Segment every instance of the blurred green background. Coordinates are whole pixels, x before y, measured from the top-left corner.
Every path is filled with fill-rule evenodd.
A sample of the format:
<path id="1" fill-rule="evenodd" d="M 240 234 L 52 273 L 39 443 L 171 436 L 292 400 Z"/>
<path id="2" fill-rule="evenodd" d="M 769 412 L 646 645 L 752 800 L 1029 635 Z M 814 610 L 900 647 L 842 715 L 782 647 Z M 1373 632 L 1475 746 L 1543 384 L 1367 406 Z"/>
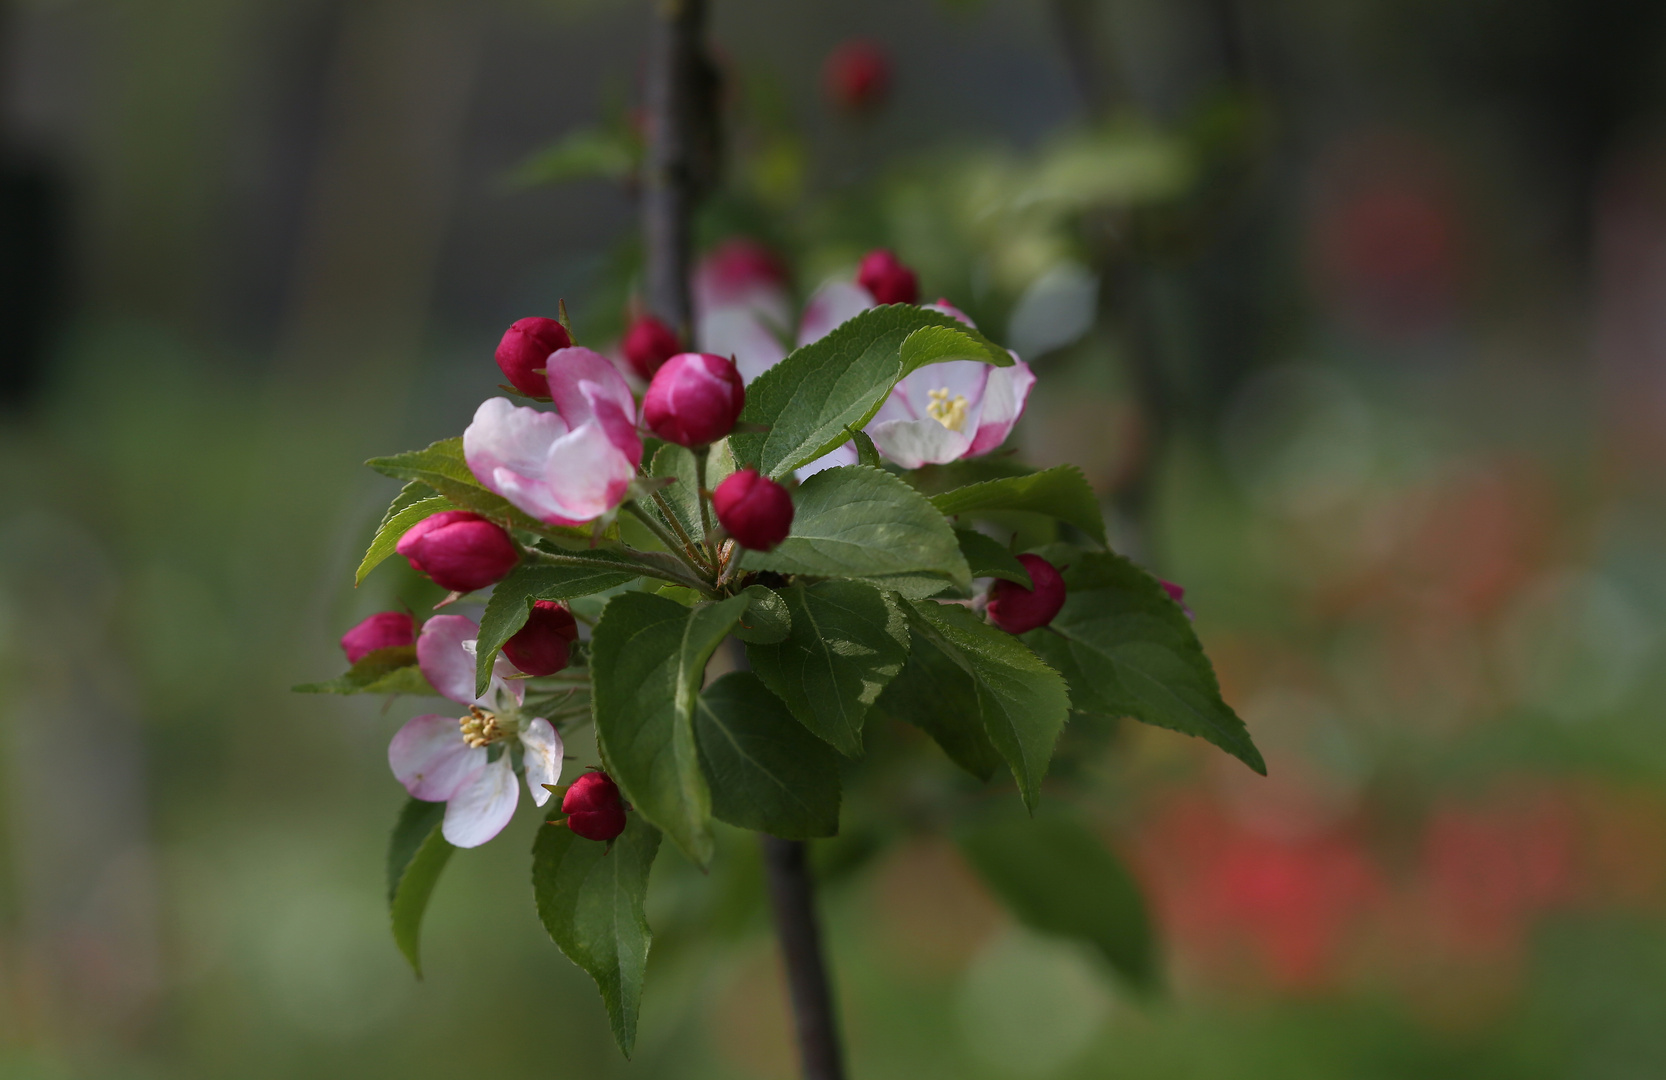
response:
<path id="1" fill-rule="evenodd" d="M 1034 364 L 1040 380 L 1018 438 L 1028 462 L 1085 466 L 1124 550 L 1186 589 L 1200 634 L 1271 767 L 1265 781 L 1197 742 L 1148 728 L 1086 733 L 1070 745 L 1053 793 L 1086 808 L 1145 884 L 1160 932 L 1167 990 L 1142 1000 L 1072 947 L 1019 930 L 981 889 L 928 815 L 910 815 L 907 774 L 852 822 L 877 842 L 830 851 L 826 909 L 855 1078 L 1559 1077 L 1616 1080 L 1666 1075 L 1666 636 L 1666 7 L 1637 0 L 803 0 L 712 0 L 728 130 L 726 183 L 701 220 L 703 242 L 744 234 L 781 253 L 803 293 L 882 243 Z M 426 923 L 426 981 L 413 981 L 386 931 L 381 857 L 402 794 L 385 766 L 385 741 L 413 706 L 290 695 L 341 666 L 333 639 L 364 614 L 435 593 L 391 561 L 355 593 L 350 571 L 394 486 L 357 463 L 456 432 L 500 380 L 490 353 L 507 323 L 566 301 L 586 342 L 617 334 L 637 263 L 629 176 L 538 183 L 523 163 L 575 131 L 628 157 L 647 6 L 603 0 L 14 0 L 0 5 L 0 940 L 0 1078 L 611 1076 L 768 1079 L 796 1071 L 751 841 L 733 834 L 709 879 L 667 854 L 649 897 L 657 935 L 636 1061 L 619 1059 L 593 988 L 539 930 L 526 881 L 535 813 L 450 865 Z M 830 49 L 869 36 L 892 58 L 890 96 L 861 117 L 828 102 L 820 74 Z"/>

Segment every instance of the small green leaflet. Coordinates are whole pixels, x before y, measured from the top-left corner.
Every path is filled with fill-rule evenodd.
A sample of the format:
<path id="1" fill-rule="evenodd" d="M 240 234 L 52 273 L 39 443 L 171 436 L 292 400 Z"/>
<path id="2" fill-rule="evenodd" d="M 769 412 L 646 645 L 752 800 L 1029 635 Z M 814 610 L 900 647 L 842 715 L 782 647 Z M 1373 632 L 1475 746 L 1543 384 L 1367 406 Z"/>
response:
<path id="1" fill-rule="evenodd" d="M 928 601 L 909 601 L 912 625 L 973 678 L 979 715 L 990 742 L 1010 767 L 1027 806 L 1034 810 L 1054 747 L 1068 717 L 1070 706 L 1065 680 L 1019 640 L 986 623 L 965 607 Z"/>
<path id="2" fill-rule="evenodd" d="M 788 639 L 774 645 L 749 645 L 747 651 L 755 673 L 786 705 L 791 715 L 822 740 L 853 759 L 862 755 L 862 727 L 866 712 L 907 660 L 909 637 L 905 618 L 895 597 L 861 582 L 836 580 L 809 585 L 796 584 L 782 593 L 792 616 Z"/>
<path id="3" fill-rule="evenodd" d="M 692 609 L 653 594 L 628 592 L 611 599 L 593 635 L 591 657 L 593 707 L 598 743 L 608 770 L 637 810 L 661 829 L 699 866 L 707 866 L 715 845 L 709 825 L 710 792 L 699 764 L 692 717 L 707 660 L 751 602 L 746 595 Z"/>
<path id="4" fill-rule="evenodd" d="M 456 508 L 449 500 L 437 495 L 425 485 L 414 481 L 406 484 L 387 510 L 365 555 L 355 574 L 355 588 L 382 561 L 394 553 L 398 542 L 405 532 L 421 521 L 435 514 Z"/>
<path id="5" fill-rule="evenodd" d="M 748 551 L 743 558 L 742 568 L 826 577 L 869 578 L 916 574 L 942 577 L 963 589 L 970 588 L 970 572 L 951 526 L 929 501 L 895 476 L 870 466 L 855 465 L 824 470 L 808 478 L 795 494 L 795 515 L 790 536 L 770 552 Z"/>
<path id="6" fill-rule="evenodd" d="M 483 695 L 489 685 L 493 662 L 502 645 L 524 626 L 534 603 L 539 600 L 563 601 L 590 595 L 628 583 L 640 575 L 626 566 L 614 571 L 591 566 L 568 566 L 523 562 L 495 587 L 482 615 L 476 651 L 477 663 L 476 695 Z"/>
<path id="7" fill-rule="evenodd" d="M 996 577 L 1015 582 L 1027 589 L 1034 587 L 1030 577 L 1021 563 L 999 542 L 974 530 L 968 529 L 956 529 L 956 536 L 962 552 L 966 558 L 973 577 Z"/>
<path id="8" fill-rule="evenodd" d="M 622 179 L 635 169 L 642 152 L 641 143 L 627 125 L 621 124 L 616 128 L 581 128 L 572 131 L 554 144 L 539 151 L 520 164 L 509 174 L 508 182 L 515 187 L 533 187 L 586 178 Z"/>
<path id="9" fill-rule="evenodd" d="M 676 482 L 660 490 L 659 495 L 669 505 L 679 527 L 689 538 L 698 539 L 704 536 L 696 477 L 697 467 L 694 453 L 685 447 L 667 443 L 657 451 L 652 461 L 651 476 L 658 479 L 675 478 Z M 656 500 L 648 499 L 643 504 L 660 519 L 665 520 Z"/>
<path id="10" fill-rule="evenodd" d="M 1073 525 L 1105 547 L 1107 540 L 1098 499 L 1079 468 L 1072 465 L 1062 465 L 1029 475 L 990 480 L 945 492 L 931 497 L 931 503 L 942 513 L 950 516 L 998 511 L 1023 511 L 1044 514 Z"/>
<path id="11" fill-rule="evenodd" d="M 1030 820 L 1011 820 L 965 829 L 957 837 L 961 850 L 984 881 L 1022 923 L 1042 933 L 1080 940 L 1094 946 L 1116 971 L 1137 988 L 1153 989 L 1158 975 L 1151 924 L 1139 886 L 1122 862 L 1079 821 L 1061 814 L 1047 813 Z"/>
<path id="12" fill-rule="evenodd" d="M 437 881 L 455 849 L 440 835 L 446 803 L 421 801 L 413 798 L 408 800 L 391 835 L 387 861 L 388 897 L 393 934 L 397 945 L 419 979 L 422 975 L 420 957 L 420 929 L 422 919 Z"/>
<path id="13" fill-rule="evenodd" d="M 911 723 L 931 736 L 955 764 L 982 781 L 988 781 L 1005 762 L 988 738 L 981 716 L 981 707 L 976 679 L 937 644 L 934 638 L 914 631 L 907 663 L 901 672 L 887 686 L 872 708 L 872 719 Z"/>
<path id="14" fill-rule="evenodd" d="M 759 644 L 773 644 L 786 640 L 790 633 L 792 624 L 791 614 L 786 602 L 779 593 L 763 585 L 753 584 L 742 591 L 751 598 L 751 604 L 736 626 L 734 633 L 743 642 Z"/>
<path id="15" fill-rule="evenodd" d="M 415 645 L 376 650 L 365 655 L 343 675 L 329 682 L 296 685 L 292 692 L 309 693 L 354 694 L 367 693 L 388 694 L 437 695 L 417 665 Z"/>
<path id="16" fill-rule="evenodd" d="M 610 846 L 581 838 L 563 824 L 547 824 L 538 830 L 533 849 L 533 884 L 538 915 L 549 935 L 566 956 L 597 982 L 617 1043 L 627 1058 L 633 1049 L 651 935 L 644 908 L 650 871 L 660 843 L 660 833 L 639 814 L 630 814 L 626 829 Z"/>
<path id="17" fill-rule="evenodd" d="M 730 824 L 788 839 L 805 839 L 834 836 L 838 829 L 840 794 L 839 761 L 835 752 L 800 726 L 776 696 L 751 672 L 732 672 L 717 680 L 701 694 L 695 725 L 700 755 L 712 788 L 712 815 Z"/>
<path id="18" fill-rule="evenodd" d="M 1267 769 L 1243 722 L 1222 699 L 1216 677 L 1189 621 L 1153 576 L 1116 554 L 1082 552 L 1063 573 L 1068 592 L 1065 605 L 1049 627 L 1030 632 L 1024 639 L 1069 679 L 1076 710 L 1113 717 L 1130 716 L 1142 722 L 1204 738 L 1264 775 Z"/>
<path id="19" fill-rule="evenodd" d="M 445 497 L 458 508 L 470 510 L 518 528 L 544 535 L 589 540 L 592 532 L 587 528 L 549 525 L 531 518 L 513 506 L 506 500 L 482 487 L 469 469 L 463 456 L 461 436 L 435 442 L 425 449 L 366 461 L 369 467 L 385 475 L 398 479 L 422 483 Z"/>
<path id="20" fill-rule="evenodd" d="M 748 388 L 741 423 L 768 427 L 768 431 L 737 431 L 729 437 L 735 459 L 776 480 L 843 444 L 873 416 L 896 381 L 923 364 L 959 359 L 977 360 L 1000 366 L 1011 366 L 1012 357 L 975 330 L 944 314 L 906 305 L 890 305 L 871 309 L 850 319 L 824 337 L 797 350 L 762 374 Z"/>

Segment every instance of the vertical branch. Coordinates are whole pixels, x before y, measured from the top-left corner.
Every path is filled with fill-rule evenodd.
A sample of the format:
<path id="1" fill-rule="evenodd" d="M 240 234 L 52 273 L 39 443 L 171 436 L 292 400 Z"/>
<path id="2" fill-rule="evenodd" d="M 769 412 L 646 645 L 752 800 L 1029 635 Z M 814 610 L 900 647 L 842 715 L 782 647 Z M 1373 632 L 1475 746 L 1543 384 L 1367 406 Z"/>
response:
<path id="1" fill-rule="evenodd" d="M 715 73 L 702 47 L 707 0 L 656 0 L 649 42 L 646 91 L 648 138 L 645 164 L 642 209 L 645 251 L 646 305 L 688 340 L 692 317 L 688 273 L 691 257 L 691 220 L 694 207 L 714 182 L 716 169 Z"/>
<path id="2" fill-rule="evenodd" d="M 805 842 L 762 836 L 765 867 L 788 983 L 805 1080 L 844 1080 L 844 1072 L 829 976 L 824 959 Z"/>

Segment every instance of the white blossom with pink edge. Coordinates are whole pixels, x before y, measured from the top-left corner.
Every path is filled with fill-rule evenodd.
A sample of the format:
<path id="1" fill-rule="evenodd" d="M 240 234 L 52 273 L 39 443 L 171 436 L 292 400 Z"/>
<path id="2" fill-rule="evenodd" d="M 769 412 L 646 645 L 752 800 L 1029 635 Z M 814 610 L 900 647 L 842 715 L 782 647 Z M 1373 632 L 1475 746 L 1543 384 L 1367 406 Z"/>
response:
<path id="1" fill-rule="evenodd" d="M 548 359 L 546 373 L 556 412 L 516 406 L 504 397 L 491 398 L 481 404 L 463 437 L 464 459 L 479 482 L 531 516 L 552 525 L 580 525 L 617 508 L 628 490 L 644 452 L 635 421 L 636 406 L 629 385 L 615 366 L 602 355 L 580 346 L 556 350 Z"/>
<path id="2" fill-rule="evenodd" d="M 536 805 L 543 806 L 550 797 L 548 786 L 559 781 L 564 750 L 561 737 L 545 718 L 522 718 L 520 711 L 525 689 L 512 664 L 499 656 L 486 694 L 474 696 L 478 625 L 464 616 L 439 615 L 425 622 L 416 644 L 419 667 L 434 689 L 469 709 L 470 715 L 461 719 L 431 713 L 413 718 L 394 735 L 388 750 L 390 768 L 412 797 L 425 801 L 446 803 L 441 835 L 456 847 L 476 847 L 495 837 L 511 820 L 519 799 L 509 742 L 517 739 L 522 749 L 526 784 Z M 493 760 L 492 745 L 501 744 Z"/>

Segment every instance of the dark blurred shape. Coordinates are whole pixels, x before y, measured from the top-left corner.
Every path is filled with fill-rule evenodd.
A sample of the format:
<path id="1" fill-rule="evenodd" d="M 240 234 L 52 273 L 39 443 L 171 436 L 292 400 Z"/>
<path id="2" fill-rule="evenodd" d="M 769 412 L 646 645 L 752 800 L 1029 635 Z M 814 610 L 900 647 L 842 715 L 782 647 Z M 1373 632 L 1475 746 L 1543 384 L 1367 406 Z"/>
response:
<path id="1" fill-rule="evenodd" d="M 0 149 L 0 405 L 15 408 L 28 404 L 43 382 L 46 357 L 63 298 L 67 212 L 64 181 L 58 171 L 42 160 Z"/>
<path id="2" fill-rule="evenodd" d="M 829 53 L 823 67 L 823 90 L 830 103 L 840 111 L 854 115 L 870 114 L 880 108 L 888 98 L 892 79 L 892 65 L 888 54 L 881 44 L 869 38 L 854 38 L 841 43 Z"/>

